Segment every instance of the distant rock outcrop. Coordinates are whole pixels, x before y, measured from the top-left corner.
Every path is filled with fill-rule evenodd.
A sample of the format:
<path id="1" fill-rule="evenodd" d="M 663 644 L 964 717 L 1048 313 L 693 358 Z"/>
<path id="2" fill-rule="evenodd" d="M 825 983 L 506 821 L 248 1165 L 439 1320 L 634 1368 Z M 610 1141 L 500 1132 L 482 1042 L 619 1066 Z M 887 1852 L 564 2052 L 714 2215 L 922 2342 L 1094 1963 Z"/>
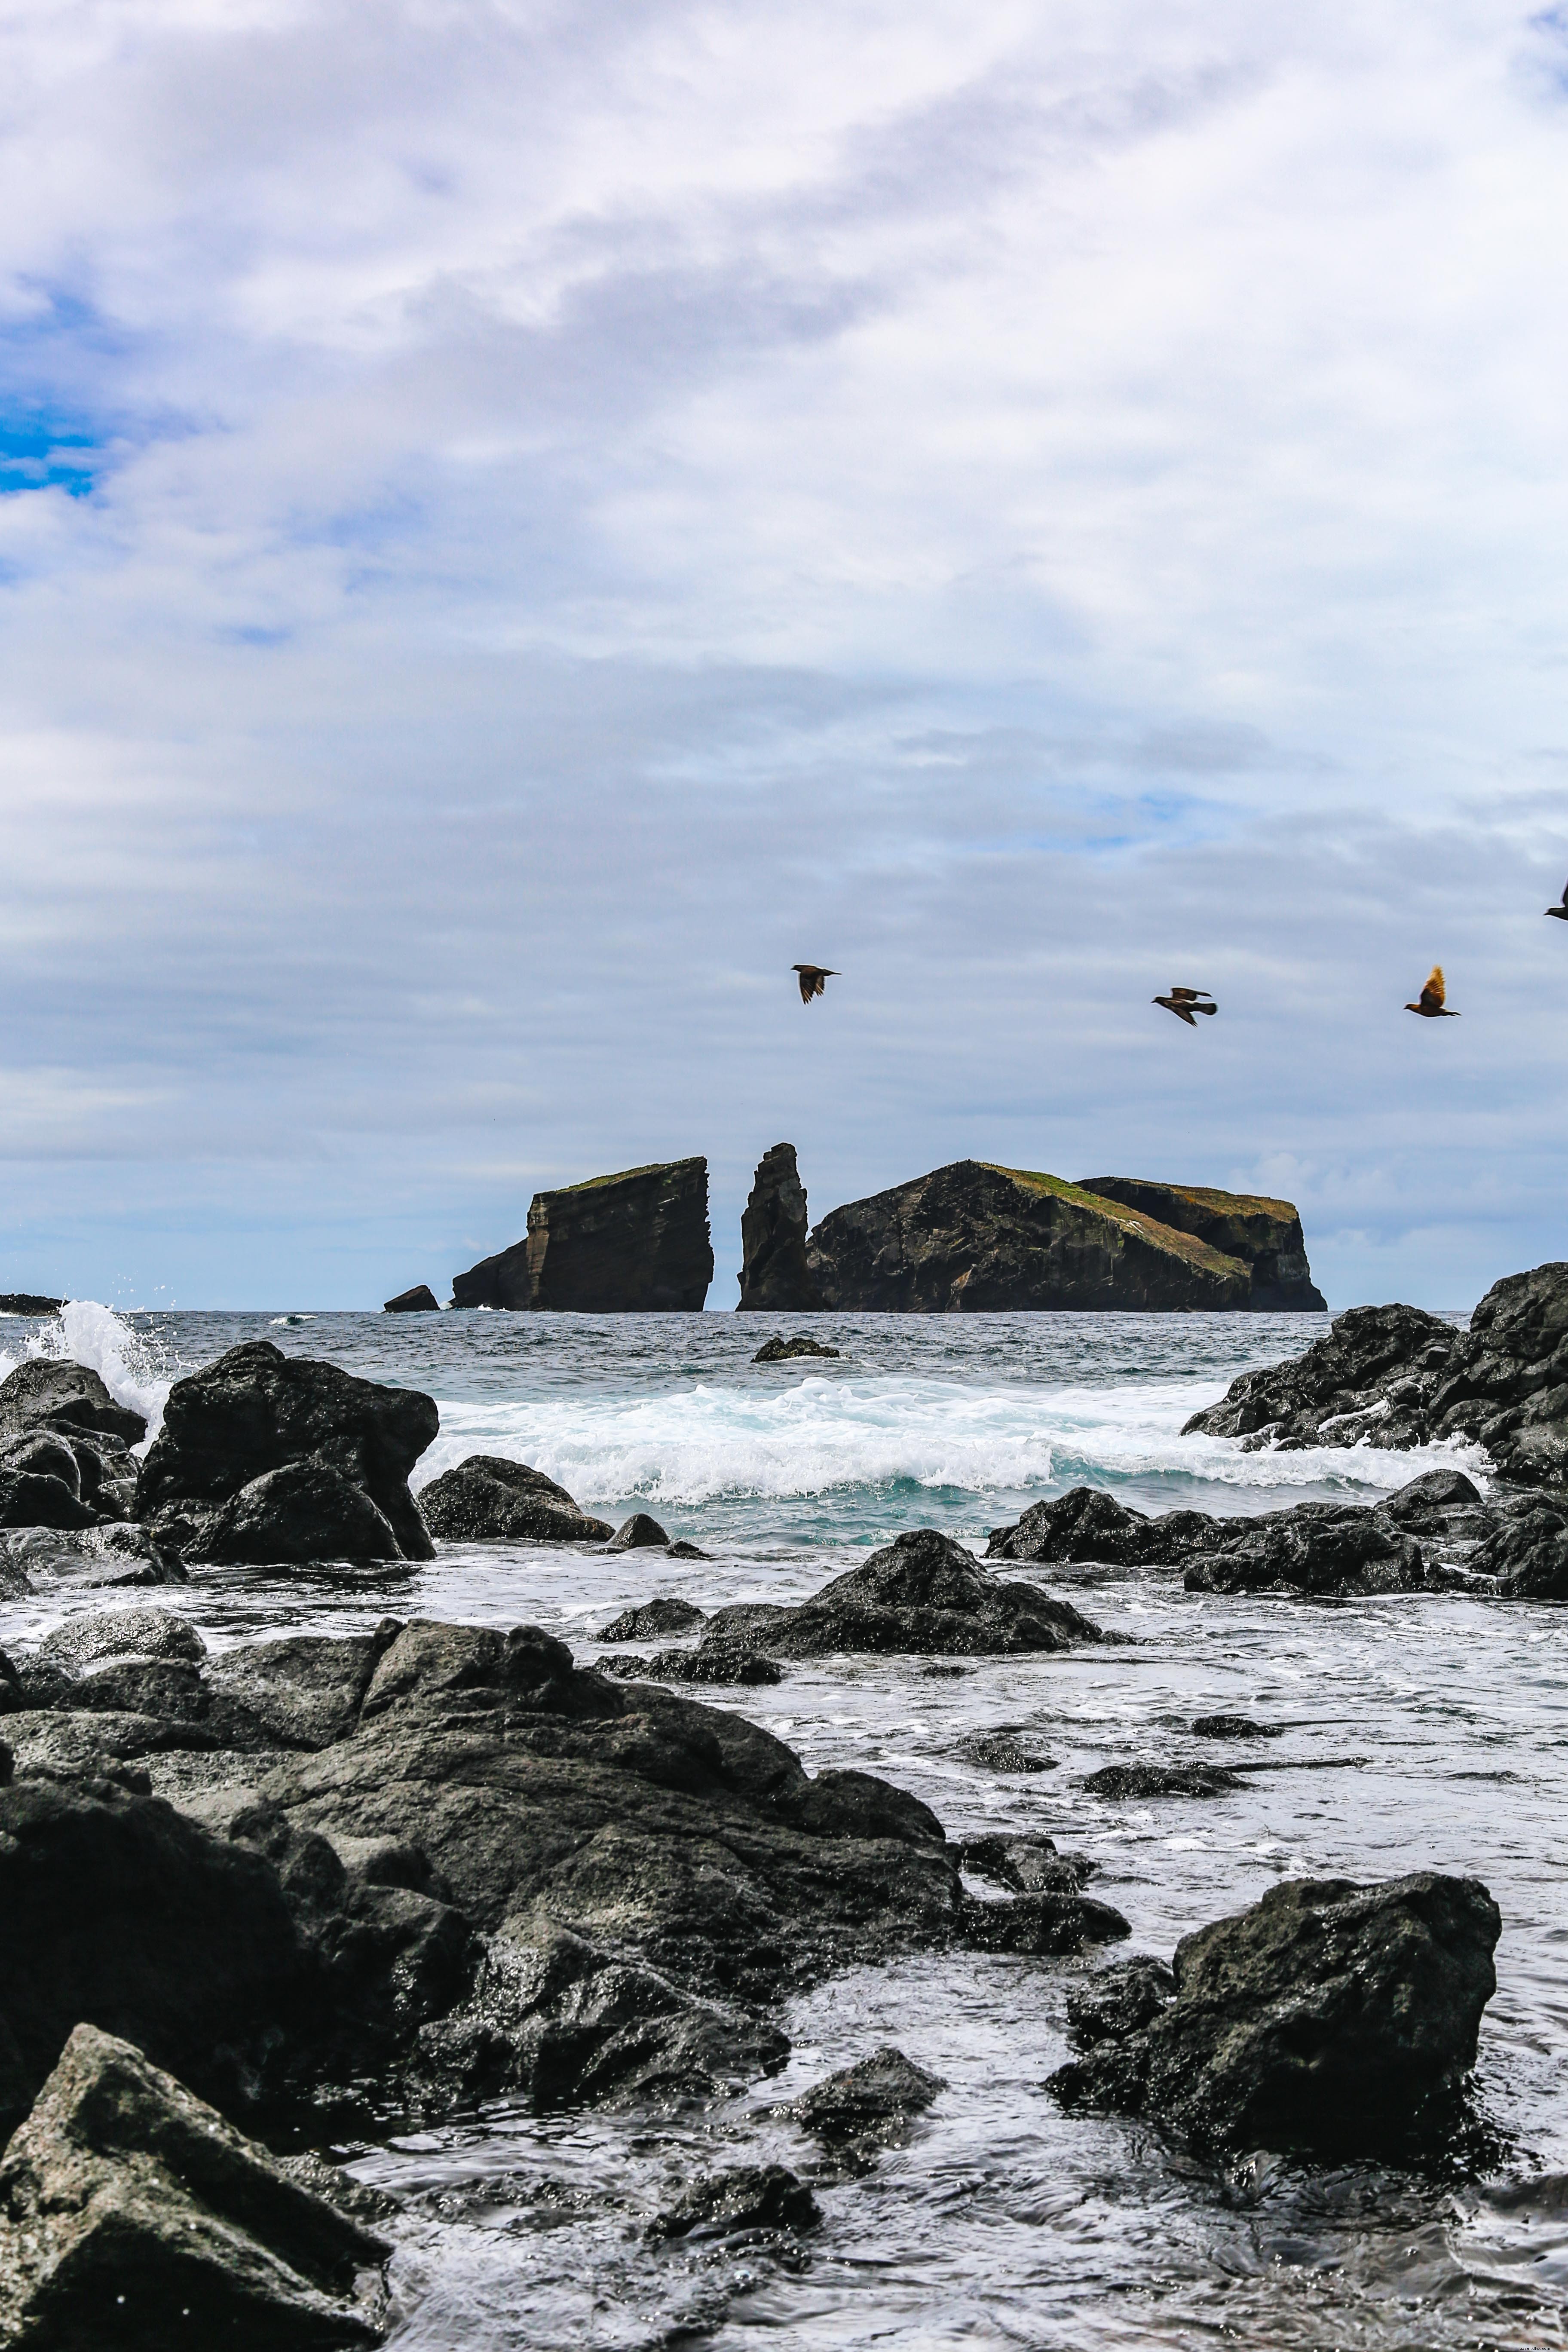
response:
<path id="1" fill-rule="evenodd" d="M 1110 1177 L 1080 1180 L 1079 1189 L 1142 1213 L 1169 1228 L 1193 1236 L 1223 1255 L 1238 1259 L 1251 1270 L 1250 1293 L 1244 1305 L 1253 1311 L 1326 1311 L 1326 1301 L 1312 1282 L 1300 1216 L 1292 1202 L 1268 1197 L 1237 1194 L 1215 1189 Z"/>
<path id="2" fill-rule="evenodd" d="M 1250 1266 L 1197 1237 L 1047 1174 L 963 1160 L 829 1213 L 812 1234 L 806 1256 L 824 1307 L 842 1310 L 943 1311 L 1240 1309 L 1249 1304 Z"/>
<path id="3" fill-rule="evenodd" d="M 795 1148 L 787 1142 L 772 1146 L 757 1165 L 752 1192 L 742 1218 L 742 1265 L 738 1311 L 809 1311 L 821 1304 L 806 1255 L 807 1199 L 797 1169 Z"/>
<path id="4" fill-rule="evenodd" d="M 426 1285 L 420 1284 L 384 1302 L 383 1311 L 395 1313 L 440 1311 L 437 1298 Z"/>
<path id="5" fill-rule="evenodd" d="M 525 1239 L 454 1278 L 453 1306 L 539 1311 L 602 1312 L 700 1311 L 713 1274 L 705 1158 L 694 1158 L 640 1168 L 533 1196 Z"/>
<path id="6" fill-rule="evenodd" d="M 0 1315 L 31 1318 L 41 1318 L 58 1313 L 66 1303 L 62 1300 L 34 1294 L 0 1294 Z"/>

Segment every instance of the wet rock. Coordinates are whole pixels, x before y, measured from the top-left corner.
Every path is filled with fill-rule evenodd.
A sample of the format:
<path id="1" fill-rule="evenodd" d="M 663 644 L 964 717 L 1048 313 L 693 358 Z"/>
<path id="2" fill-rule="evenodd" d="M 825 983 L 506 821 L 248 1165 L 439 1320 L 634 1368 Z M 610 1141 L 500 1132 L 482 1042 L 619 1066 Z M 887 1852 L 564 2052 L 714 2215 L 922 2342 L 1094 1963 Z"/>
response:
<path id="1" fill-rule="evenodd" d="M 1496 1578 L 1498 1593 L 1507 1599 L 1559 1600 L 1568 1597 L 1568 1496 L 1544 1494 L 1531 1497 L 1525 1507 L 1499 1520 L 1495 1518 L 1486 1537 L 1468 1557 L 1466 1567 L 1473 1573 Z"/>
<path id="2" fill-rule="evenodd" d="M 37 1657 L 75 1676 L 95 1667 L 130 1660 L 174 1662 L 198 1665 L 207 1657 L 206 1643 L 195 1626 L 174 1613 L 153 1606 L 77 1612 L 48 1633 L 37 1645 Z"/>
<path id="3" fill-rule="evenodd" d="M 679 1540 L 670 1543 L 667 1548 L 668 1558 L 678 1559 L 706 1560 L 711 1556 L 689 1541 Z"/>
<path id="4" fill-rule="evenodd" d="M 529 1210 L 526 1239 L 454 1278 L 454 1307 L 589 1312 L 700 1311 L 714 1271 L 708 1215 L 708 1162 L 699 1157 L 637 1169 L 535 1195 Z"/>
<path id="5" fill-rule="evenodd" d="M 422 1491 L 419 1503 L 430 1532 L 444 1539 L 475 1541 L 510 1539 L 548 1543 L 604 1542 L 614 1534 L 610 1525 L 584 1512 L 564 1489 L 531 1466 L 502 1457 L 474 1455 L 431 1481 Z"/>
<path id="6" fill-rule="evenodd" d="M 1330 1331 L 1296 1360 L 1238 1376 L 1218 1404 L 1191 1417 L 1183 1433 L 1261 1438 L 1288 1451 L 1316 1444 L 1405 1447 L 1425 1442 L 1429 1409 L 1460 1336 L 1452 1326 L 1425 1310 L 1395 1305 L 1353 1308 L 1335 1318 Z"/>
<path id="7" fill-rule="evenodd" d="M 1378 1506 L 1384 1517 L 1405 1530 L 1416 1535 L 1438 1535 L 1476 1524 L 1474 1515 L 1486 1512 L 1485 1499 L 1469 1477 L 1455 1468 L 1432 1470 L 1407 1483 Z"/>
<path id="8" fill-rule="evenodd" d="M 0 1314 L 33 1318 L 47 1317 L 60 1312 L 67 1301 L 33 1294 L 0 1294 Z"/>
<path id="9" fill-rule="evenodd" d="M 733 1643 L 721 1643 L 696 1649 L 667 1649 L 646 1657 L 626 1653 L 603 1656 L 595 1662 L 598 1670 L 624 1679 L 646 1679 L 658 1682 L 745 1686 L 774 1685 L 783 1680 L 783 1672 L 776 1661 Z"/>
<path id="10" fill-rule="evenodd" d="M 0 1527 L 14 1528 L 46 1528 L 68 1530 L 90 1528 L 97 1524 L 98 1514 L 60 1478 L 34 1472 L 0 1468 Z"/>
<path id="11" fill-rule="evenodd" d="M 440 1312 L 440 1303 L 427 1285 L 419 1284 L 384 1303 L 384 1311 L 391 1313 L 425 1312 Z"/>
<path id="12" fill-rule="evenodd" d="M 1501 1924 L 1496 1905 L 1479 1881 L 1422 1873 L 1368 1887 L 1344 1880 L 1286 1882 L 1270 1889 L 1257 1906 L 1184 1937 L 1173 1956 L 1173 1996 L 1136 2025 L 1137 2001 L 1128 2004 L 1125 2032 L 1112 2011 L 1094 2048 L 1052 2077 L 1049 2086 L 1068 2106 L 1111 2107 L 1152 2117 L 1200 2144 L 1354 2156 L 1432 2145 L 1451 2119 L 1453 2097 L 1475 2060 L 1479 2019 L 1497 1985 L 1492 1956 Z"/>
<path id="13" fill-rule="evenodd" d="M 916 2064 L 896 2048 L 889 2046 L 816 2084 L 784 2111 L 828 2149 L 868 2156 L 878 2148 L 900 2144 L 947 2084 L 944 2078 Z"/>
<path id="14" fill-rule="evenodd" d="M 697 2232 L 706 2237 L 758 2231 L 804 2232 L 818 2226 L 822 2216 L 814 2195 L 794 2172 L 775 2163 L 700 2175 L 650 2225 L 650 2235 L 669 2239 Z"/>
<path id="15" fill-rule="evenodd" d="M 596 1641 L 610 1643 L 650 1640 L 665 1634 L 682 1633 L 705 1621 L 705 1612 L 694 1604 L 678 1597 L 658 1597 L 647 1603 L 627 1609 L 600 1629 L 594 1637 Z"/>
<path id="16" fill-rule="evenodd" d="M 807 1202 L 793 1144 L 780 1143 L 765 1153 L 756 1168 L 752 1192 L 742 1217 L 742 1267 L 740 1276 L 740 1311 L 809 1311 L 820 1304 L 806 1256 Z"/>
<path id="17" fill-rule="evenodd" d="M 145 1417 L 117 1402 L 99 1374 L 88 1367 L 59 1360 L 30 1359 L 0 1381 L 0 1438 L 13 1437 L 36 1428 L 51 1427 L 63 1431 L 105 1433 L 135 1445 L 146 1436 Z"/>
<path id="18" fill-rule="evenodd" d="M 1280 1727 L 1267 1727 L 1246 1716 L 1236 1713 L 1216 1713 L 1194 1719 L 1191 1726 L 1192 1733 L 1197 1737 L 1212 1739 L 1242 1739 L 1248 1740 L 1272 1738 L 1281 1736 Z"/>
<path id="19" fill-rule="evenodd" d="M 1131 1935 L 1130 1923 L 1113 1907 L 1070 1892 L 1040 1892 L 1021 1895 L 1009 1902 L 967 1902 L 964 1914 L 965 1939 L 976 1949 L 994 1953 L 1049 1957 L 1078 1953 L 1087 1946 L 1118 1940 Z"/>
<path id="20" fill-rule="evenodd" d="M 1076 2042 L 1083 2048 L 1140 2032 L 1157 2016 L 1174 1994 L 1174 1979 L 1170 1967 L 1153 1957 L 1141 1956 L 1099 1971 L 1069 1988 L 1067 1998 L 1068 2030 Z"/>
<path id="21" fill-rule="evenodd" d="M 1099 1864 L 1084 1854 L 1060 1854 L 1050 1838 L 1043 1835 L 1017 1836 L 995 1832 L 965 1842 L 961 1852 L 965 1871 L 1017 1893 L 1075 1893 L 1099 1871 Z"/>
<path id="22" fill-rule="evenodd" d="M 776 1335 L 756 1351 L 752 1360 L 754 1364 L 765 1364 L 801 1359 L 820 1359 L 841 1360 L 841 1351 L 798 1333 L 787 1339 Z"/>
<path id="23" fill-rule="evenodd" d="M 911 1793 L 872 1775 L 851 1769 L 829 1769 L 781 1793 L 774 1802 L 781 1817 L 819 1837 L 873 1839 L 889 1838 L 915 1844 L 944 1845 L 946 1834 L 934 1813 Z"/>
<path id="24" fill-rule="evenodd" d="M 349 1533 L 352 1523 L 337 1481 L 359 1491 L 385 1524 L 394 1549 L 324 1556 L 432 1558 L 435 1549 L 407 1484 L 408 1475 L 438 1430 L 438 1411 L 429 1396 L 359 1379 L 327 1362 L 286 1355 L 268 1341 L 238 1345 L 171 1389 L 161 1433 L 142 1465 L 136 1509 L 187 1559 L 222 1559 L 226 1541 L 249 1559 L 262 1527 L 294 1528 L 301 1525 L 309 1491 L 319 1491 L 331 1517 L 325 1540 Z M 367 1516 L 353 1524 L 365 1541 L 372 1525 Z M 276 1475 L 287 1470 L 297 1475 L 279 1486 Z"/>
<path id="25" fill-rule="evenodd" d="M 1251 1277 L 1246 1305 L 1249 1311 L 1324 1312 L 1327 1303 L 1311 1280 L 1300 1216 L 1293 1203 L 1263 1196 L 1238 1195 L 1210 1188 L 1182 1186 L 1115 1177 L 1081 1180 L 1079 1189 L 1123 1204 L 1244 1263 Z"/>
<path id="26" fill-rule="evenodd" d="M 1142 1561 L 1151 1522 L 1147 1515 L 1129 1509 L 1111 1496 L 1097 1489 L 1079 1486 L 1059 1498 L 1033 1505 L 1014 1526 L 992 1530 L 985 1557 L 1054 1563 L 1084 1562 L 1124 1565 Z"/>
<path id="27" fill-rule="evenodd" d="M 1187 1591 L 1226 1592 L 1278 1591 L 1320 1598 L 1426 1591 L 1434 1587 L 1420 1544 L 1380 1510 L 1325 1504 L 1303 1504 L 1288 1512 L 1220 1525 L 1226 1549 L 1189 1558 L 1183 1579 Z"/>
<path id="28" fill-rule="evenodd" d="M 1058 1760 L 1027 1748 L 1012 1733 L 972 1734 L 957 1743 L 949 1752 L 955 1758 L 986 1770 L 1013 1774 L 1028 1774 L 1054 1769 Z"/>
<path id="29" fill-rule="evenodd" d="M 623 1551 L 635 1549 L 668 1546 L 670 1540 L 666 1530 L 647 1514 L 639 1512 L 628 1517 L 614 1534 L 605 1548 L 611 1551 Z"/>
<path id="30" fill-rule="evenodd" d="M 1170 1767 L 1141 1764 L 1107 1766 L 1086 1777 L 1081 1784 L 1087 1791 L 1115 1802 L 1172 1797 L 1206 1798 L 1232 1792 L 1248 1784 L 1234 1771 L 1224 1767 L 1199 1765 Z"/>
<path id="31" fill-rule="evenodd" d="M 181 1585 L 189 1581 L 187 1571 L 173 1555 L 163 1551 L 147 1528 L 111 1522 L 77 1532 L 34 1528 L 0 1532 L 0 1593 L 16 1579 L 15 1591 L 31 1591 L 34 1573 L 90 1588 L 132 1588 Z"/>
<path id="32" fill-rule="evenodd" d="M 377 1561 L 396 1559 L 405 1556 L 390 1521 L 363 1488 L 329 1463 L 314 1458 L 288 1464 L 249 1482 L 207 1519 L 197 1549 L 202 1558 L 239 1565 L 295 1564 L 331 1559 Z"/>
<path id="33" fill-rule="evenodd" d="M 1065 1651 L 1076 1643 L 1105 1640 L 1101 1630 L 1068 1604 L 1027 1583 L 1002 1581 L 986 1571 L 963 1546 L 936 1529 L 908 1531 L 795 1609 L 748 1603 L 714 1612 L 702 1636 L 703 1644 L 732 1641 L 788 1659 L 849 1652 L 970 1654 Z"/>
<path id="34" fill-rule="evenodd" d="M 918 1312 L 1121 1308 L 1138 1310 L 1229 1309 L 1246 1306 L 1252 1283 L 1249 1266 L 1147 1215 L 1046 1175 L 964 1160 L 829 1213 L 811 1234 L 806 1259 L 825 1308 Z"/>
<path id="35" fill-rule="evenodd" d="M 333 1637 L 297 1635 L 230 1648 L 208 1664 L 207 1682 L 240 1705 L 270 1733 L 274 1746 L 315 1750 L 353 1734 L 365 1694 L 381 1659 L 402 1629 L 397 1620 L 387 1619 L 372 1634 Z"/>
<path id="36" fill-rule="evenodd" d="M 162 2352 L 175 2340 L 235 2346 L 241 2352 L 325 2352 L 383 2342 L 381 2271 L 391 2251 L 386 2242 L 302 2184 L 126 2041 L 79 2023 L 0 2163 L 0 2344 L 89 2347 L 104 2352 Z"/>

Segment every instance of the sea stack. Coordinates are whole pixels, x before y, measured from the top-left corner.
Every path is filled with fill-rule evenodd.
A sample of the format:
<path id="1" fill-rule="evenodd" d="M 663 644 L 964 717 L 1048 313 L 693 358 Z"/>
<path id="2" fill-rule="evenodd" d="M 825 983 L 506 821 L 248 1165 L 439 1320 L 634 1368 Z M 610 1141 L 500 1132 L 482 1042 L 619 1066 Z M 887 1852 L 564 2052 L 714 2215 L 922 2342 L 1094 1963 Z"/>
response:
<path id="1" fill-rule="evenodd" d="M 742 1261 L 738 1311 L 809 1311 L 822 1305 L 806 1257 L 807 1199 L 798 1173 L 795 1148 L 786 1141 L 769 1149 L 758 1164 L 750 1198 L 742 1219 Z"/>
<path id="2" fill-rule="evenodd" d="M 1250 1267 L 1251 1282 L 1246 1307 L 1252 1311 L 1327 1312 L 1326 1301 L 1312 1281 L 1300 1215 L 1292 1202 L 1263 1196 L 1239 1195 L 1216 1189 L 1111 1177 L 1080 1180 L 1079 1189 L 1143 1213 L 1165 1226 L 1194 1237 Z"/>
<path id="3" fill-rule="evenodd" d="M 714 1266 L 708 1213 L 708 1169 L 704 1157 L 630 1170 L 533 1196 L 525 1239 L 454 1278 L 453 1305 L 459 1308 L 485 1307 L 529 1311 L 612 1312 L 699 1312 L 704 1305 Z"/>
<path id="4" fill-rule="evenodd" d="M 384 1302 L 383 1311 L 392 1313 L 426 1312 L 439 1312 L 439 1302 L 426 1285 L 420 1284 Z"/>

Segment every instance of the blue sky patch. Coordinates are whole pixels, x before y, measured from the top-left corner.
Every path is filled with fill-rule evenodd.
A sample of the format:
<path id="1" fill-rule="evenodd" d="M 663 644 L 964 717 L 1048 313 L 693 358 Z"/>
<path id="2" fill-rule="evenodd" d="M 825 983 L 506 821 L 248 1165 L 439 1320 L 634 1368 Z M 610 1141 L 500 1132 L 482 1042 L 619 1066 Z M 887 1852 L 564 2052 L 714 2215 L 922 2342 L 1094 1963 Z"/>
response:
<path id="1" fill-rule="evenodd" d="M 79 424 L 45 415 L 21 416 L 0 417 L 0 496 L 50 487 L 63 487 L 71 496 L 85 496 L 91 490 L 102 452 L 94 436 L 79 428 Z"/>

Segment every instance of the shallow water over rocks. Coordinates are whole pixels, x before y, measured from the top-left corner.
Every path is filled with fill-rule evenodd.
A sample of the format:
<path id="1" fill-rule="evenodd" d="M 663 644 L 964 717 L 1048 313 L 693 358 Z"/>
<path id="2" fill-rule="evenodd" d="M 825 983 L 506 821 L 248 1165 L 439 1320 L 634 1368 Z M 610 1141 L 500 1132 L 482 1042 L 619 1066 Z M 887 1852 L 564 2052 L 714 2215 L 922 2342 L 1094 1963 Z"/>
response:
<path id="1" fill-rule="evenodd" d="M 1043 1832 L 1100 1864 L 1089 1891 L 1131 1920 L 1131 1943 L 1075 1962 L 956 1951 L 836 1977 L 782 2015 L 795 2047 L 786 2072 L 728 2105 L 679 2117 L 533 2114 L 510 2105 L 358 2153 L 355 2168 L 409 2200 L 395 2268 L 398 2347 L 742 2345 L 763 2330 L 781 2347 L 1003 2345 L 1079 2347 L 1562 2345 L 1568 2326 L 1568 2032 L 1563 1610 L 1435 1593 L 1330 1603 L 1186 1592 L 1167 1574 L 1002 1566 L 1067 1597 L 1132 1644 L 1006 1658 L 832 1658 L 790 1662 L 778 1685 L 700 1694 L 783 1734 L 808 1764 L 877 1771 L 929 1802 L 953 1837 Z M 436 1394 L 443 1425 L 416 1483 L 479 1450 L 526 1459 L 612 1523 L 640 1508 L 711 1557 L 448 1543 L 435 1560 L 353 1574 L 205 1568 L 158 1600 L 197 1623 L 214 1649 L 270 1631 L 357 1631 L 388 1614 L 544 1625 L 591 1664 L 596 1627 L 660 1593 L 696 1604 L 800 1601 L 903 1528 L 936 1524 L 973 1544 L 1037 1499 L 1088 1479 L 1143 1509 L 1268 1510 L 1308 1497 L 1367 1501 L 1438 1462 L 1480 1468 L 1465 1450 L 1244 1454 L 1233 1442 L 1178 1434 L 1239 1370 L 1300 1349 L 1325 1328 L 1322 1317 L 795 1318 L 843 1358 L 754 1367 L 758 1318 L 166 1316 L 119 1319 L 76 1308 L 72 1345 L 146 1410 L 169 1378 L 252 1336 Z M 1062 2112 L 1042 2086 L 1065 2056 L 1068 1988 L 1109 1956 L 1157 1952 L 1288 1874 L 1386 1878 L 1426 1866 L 1483 1878 L 1505 1922 L 1476 2081 L 1487 2149 L 1479 2181 L 1259 2160 L 1217 2170 L 1172 2153 L 1146 2126 Z M 820 2150 L 780 2109 L 824 2075 L 889 2044 L 946 2082 L 931 2108 L 860 2178 L 825 2179 Z M 814 2185 L 823 2222 L 804 2240 L 650 2239 L 647 2224 L 699 2171 L 779 2161 Z M 1106 1765 L 1225 1765 L 1243 1784 L 1227 1793 L 1115 1802 L 1082 1786 Z M 0 1607 L 0 1643 L 25 1650 L 71 1610 L 125 1601 L 41 1580 L 37 1594 Z M 963 1744 L 1005 1732 L 1053 1767 L 997 1770 Z M 1266 1740 L 1194 1737 L 1194 1719 L 1245 1716 L 1280 1733 Z M 0 1324 L 0 1351 L 58 1339 Z"/>

